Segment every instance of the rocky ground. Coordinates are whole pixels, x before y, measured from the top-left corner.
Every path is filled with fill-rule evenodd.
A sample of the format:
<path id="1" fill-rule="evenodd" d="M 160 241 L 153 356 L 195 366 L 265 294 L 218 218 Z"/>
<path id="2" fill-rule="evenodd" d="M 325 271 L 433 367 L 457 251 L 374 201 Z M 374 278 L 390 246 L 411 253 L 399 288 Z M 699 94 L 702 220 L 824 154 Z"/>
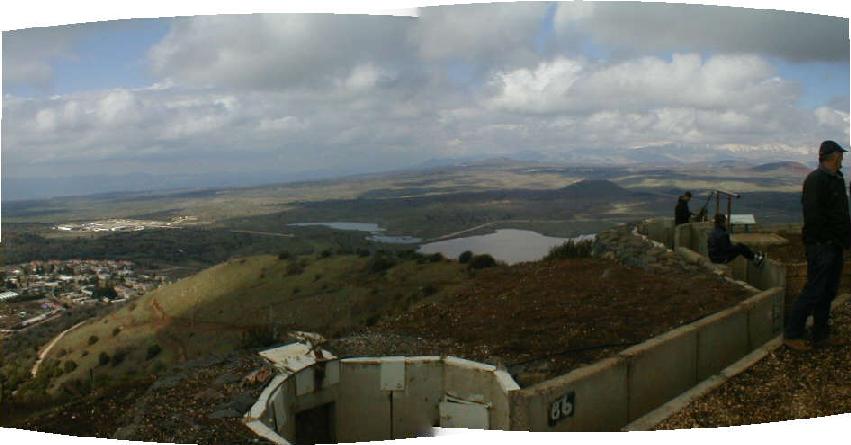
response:
<path id="1" fill-rule="evenodd" d="M 847 300 L 833 312 L 833 326 L 835 334 L 844 344 L 839 346 L 827 347 L 807 352 L 796 352 L 783 347 L 777 349 L 745 372 L 736 376 L 717 389 L 690 404 L 683 410 L 659 425 L 656 429 L 669 429 L 723 427 L 826 416 L 851 412 L 851 334 L 851 300 Z"/>
<path id="2" fill-rule="evenodd" d="M 266 443 L 242 424 L 241 417 L 255 402 L 272 372 L 261 373 L 261 379 L 248 378 L 253 372 L 267 368 L 265 361 L 254 351 L 243 351 L 223 356 L 216 356 L 184 363 L 159 379 L 149 378 L 119 386 L 102 393 L 96 391 L 78 400 L 29 417 L 29 419 L 13 427 L 76 436 L 90 436 L 152 442 L 214 444 Z"/>
<path id="3" fill-rule="evenodd" d="M 480 270 L 473 279 L 473 285 L 458 294 L 416 306 L 404 314 L 385 318 L 356 336 L 337 340 L 327 346 L 338 355 L 453 355 L 505 367 L 523 387 L 567 372 L 581 365 L 593 362 L 646 339 L 721 310 L 747 298 L 750 293 L 703 269 L 683 264 L 663 248 L 656 248 L 624 228 L 620 234 L 604 235 L 595 248 L 599 258 L 567 259 L 530 263 Z"/>

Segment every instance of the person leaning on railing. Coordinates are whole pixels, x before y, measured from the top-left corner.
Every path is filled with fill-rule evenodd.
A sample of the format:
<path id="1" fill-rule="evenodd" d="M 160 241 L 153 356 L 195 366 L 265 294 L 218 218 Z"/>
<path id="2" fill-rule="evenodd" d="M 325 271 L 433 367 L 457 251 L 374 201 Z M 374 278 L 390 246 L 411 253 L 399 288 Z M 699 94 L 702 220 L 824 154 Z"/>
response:
<path id="1" fill-rule="evenodd" d="M 836 339 L 831 338 L 829 326 L 830 306 L 838 291 L 843 265 L 843 250 L 851 247 L 851 220 L 843 175 L 841 171 L 844 149 L 833 141 L 824 141 L 819 148 L 819 167 L 808 175 L 803 184 L 802 200 L 804 224 L 802 228 L 802 236 L 806 247 L 807 267 L 807 281 L 798 298 L 791 309 L 784 333 L 784 345 L 795 350 L 807 350 L 814 346 L 825 346 L 839 343 Z M 811 344 L 804 339 L 806 319 L 812 314 L 814 320 Z"/>

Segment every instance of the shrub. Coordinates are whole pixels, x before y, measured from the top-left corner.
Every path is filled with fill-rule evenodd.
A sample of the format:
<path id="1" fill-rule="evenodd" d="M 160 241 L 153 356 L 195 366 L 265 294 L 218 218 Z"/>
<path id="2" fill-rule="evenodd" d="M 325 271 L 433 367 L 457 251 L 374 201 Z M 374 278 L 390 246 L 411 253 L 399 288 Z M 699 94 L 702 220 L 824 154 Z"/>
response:
<path id="1" fill-rule="evenodd" d="M 248 348 L 261 347 L 269 347 L 277 342 L 276 330 L 270 325 L 261 325 L 247 330 L 244 341 L 244 346 Z"/>
<path id="2" fill-rule="evenodd" d="M 371 258 L 367 265 L 367 269 L 369 273 L 377 274 L 382 273 L 391 268 L 396 264 L 394 260 L 384 255 L 376 255 Z"/>
<path id="3" fill-rule="evenodd" d="M 277 257 L 280 260 L 285 260 L 291 258 L 291 254 L 287 251 L 280 251 Z"/>
<path id="4" fill-rule="evenodd" d="M 162 350 L 162 349 L 158 344 L 154 344 L 148 347 L 145 360 L 147 361 L 157 356 Z"/>
<path id="5" fill-rule="evenodd" d="M 66 374 L 71 372 L 75 370 L 77 368 L 77 364 L 73 361 L 72 360 L 68 360 L 64 362 L 64 371 Z"/>
<path id="6" fill-rule="evenodd" d="M 111 366 L 115 367 L 122 363 L 126 357 L 127 353 L 128 352 L 123 350 L 119 350 L 115 352 L 110 361 Z"/>
<path id="7" fill-rule="evenodd" d="M 359 257 L 369 257 L 370 255 L 370 251 L 367 249 L 357 249 L 357 251 L 356 252 Z"/>
<path id="8" fill-rule="evenodd" d="M 320 257 L 323 258 L 327 258 L 333 255 L 332 251 L 329 249 L 325 249 L 320 252 Z"/>
<path id="9" fill-rule="evenodd" d="M 545 260 L 549 260 L 573 258 L 587 258 L 591 256 L 592 245 L 592 241 L 583 241 L 577 242 L 573 240 L 569 240 L 561 245 L 552 248 L 544 259 Z"/>
<path id="10" fill-rule="evenodd" d="M 472 258 L 473 256 L 473 252 L 468 250 L 461 253 L 458 258 L 459 263 L 465 264 L 469 262 Z"/>
<path id="11" fill-rule="evenodd" d="M 97 336 L 93 335 L 89 337 L 88 342 L 89 345 L 93 345 L 98 342 L 99 338 Z"/>
<path id="12" fill-rule="evenodd" d="M 304 271 L 304 267 L 300 264 L 297 262 L 293 261 L 288 264 L 286 270 L 286 274 L 289 276 L 294 276 L 302 274 Z"/>
<path id="13" fill-rule="evenodd" d="M 491 255 L 487 254 L 482 254 L 478 255 L 474 255 L 468 263 L 468 267 L 472 269 L 480 269 L 485 268 L 492 267 L 496 265 L 496 261 Z"/>
<path id="14" fill-rule="evenodd" d="M 121 331 L 121 328 L 117 327 L 113 329 L 112 334 L 113 337 L 117 336 Z"/>
<path id="15" fill-rule="evenodd" d="M 436 262 L 440 262 L 444 260 L 444 256 L 440 253 L 438 252 L 427 256 L 428 261 L 433 263 Z"/>
<path id="16" fill-rule="evenodd" d="M 427 284 L 421 288 L 422 294 L 425 296 L 429 296 L 435 294 L 438 290 L 436 286 L 430 283 L 428 284 Z"/>
<path id="17" fill-rule="evenodd" d="M 107 365 L 110 361 L 110 357 L 106 352 L 102 352 L 99 354 L 98 361 L 99 365 L 103 366 Z"/>

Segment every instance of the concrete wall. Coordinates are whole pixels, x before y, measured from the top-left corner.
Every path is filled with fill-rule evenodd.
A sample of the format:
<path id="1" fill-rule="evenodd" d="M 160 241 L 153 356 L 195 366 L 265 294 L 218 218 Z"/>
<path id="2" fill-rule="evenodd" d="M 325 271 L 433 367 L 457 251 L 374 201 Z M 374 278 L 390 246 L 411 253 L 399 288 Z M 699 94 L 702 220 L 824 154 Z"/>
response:
<path id="1" fill-rule="evenodd" d="M 619 356 L 624 358 L 628 365 L 628 417 L 631 421 L 645 414 L 697 384 L 697 331 L 688 325 L 669 332 L 623 351 Z"/>
<path id="2" fill-rule="evenodd" d="M 654 218 L 643 221 L 638 227 L 639 232 L 654 241 L 660 242 L 670 249 L 673 249 L 674 245 L 674 222 L 673 218 Z"/>
<path id="3" fill-rule="evenodd" d="M 627 362 L 621 358 L 616 357 L 603 360 L 594 364 L 580 368 L 569 373 L 511 394 L 511 430 L 546 431 L 614 431 L 628 423 L 628 373 Z M 550 418 L 553 403 L 568 393 L 574 393 L 574 402 L 573 415 L 553 422 Z"/>
<path id="4" fill-rule="evenodd" d="M 334 403 L 332 418 L 335 439 L 339 442 L 357 442 L 421 436 L 430 433 L 432 427 L 441 425 L 439 406 L 449 398 L 451 407 L 460 416 L 452 419 L 463 426 L 467 407 L 485 414 L 485 425 L 491 429 L 510 429 L 510 394 L 520 389 L 510 375 L 491 366 L 453 357 L 366 357 L 327 361 L 294 370 L 283 369 L 264 390 L 254 407 L 245 417 L 244 422 L 258 434 L 268 438 L 270 434 L 276 435 L 275 443 L 286 443 L 294 441 L 298 431 L 295 414 L 330 403 Z"/>
<path id="5" fill-rule="evenodd" d="M 615 357 L 576 370 L 563 376 L 511 393 L 511 429 L 537 431 L 615 431 L 665 403 L 743 357 L 779 334 L 782 327 L 778 316 L 783 299 L 783 288 L 776 287 L 759 293 L 729 309 L 673 330 L 625 350 Z M 553 423 L 549 422 L 552 403 L 568 393 L 572 393 L 575 401 L 573 415 Z"/>

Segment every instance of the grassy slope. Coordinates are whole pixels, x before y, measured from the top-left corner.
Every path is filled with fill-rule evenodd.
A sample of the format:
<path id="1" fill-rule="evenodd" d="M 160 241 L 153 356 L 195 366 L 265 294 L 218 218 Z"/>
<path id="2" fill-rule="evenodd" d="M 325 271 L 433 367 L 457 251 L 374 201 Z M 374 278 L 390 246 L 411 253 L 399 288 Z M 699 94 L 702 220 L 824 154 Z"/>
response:
<path id="1" fill-rule="evenodd" d="M 282 335 L 287 329 L 308 329 L 331 335 L 372 322 L 380 315 L 396 312 L 423 298 L 425 285 L 433 285 L 440 294 L 454 291 L 465 284 L 466 272 L 457 262 L 418 263 L 412 260 L 402 262 L 383 274 L 370 274 L 365 271 L 368 259 L 348 255 L 321 259 L 311 258 L 303 273 L 293 276 L 287 276 L 287 267 L 292 260 L 280 260 L 271 256 L 260 256 L 228 261 L 145 295 L 134 302 L 101 319 L 94 320 L 69 333 L 54 347 L 47 358 L 65 361 L 71 359 L 78 365 L 77 369 L 56 379 L 53 388 L 65 381 L 89 378 L 89 369 L 94 369 L 95 379 L 102 375 L 118 376 L 127 373 L 140 373 L 210 353 L 230 350 L 243 345 L 243 335 L 252 329 L 275 326 Z M 119 350 L 128 351 L 126 359 L 118 365 L 98 366 L 98 357 L 102 351 L 111 357 Z M 146 360 L 147 348 L 156 342 L 163 350 L 155 359 Z M 90 346 L 90 336 L 98 336 L 98 341 Z"/>

